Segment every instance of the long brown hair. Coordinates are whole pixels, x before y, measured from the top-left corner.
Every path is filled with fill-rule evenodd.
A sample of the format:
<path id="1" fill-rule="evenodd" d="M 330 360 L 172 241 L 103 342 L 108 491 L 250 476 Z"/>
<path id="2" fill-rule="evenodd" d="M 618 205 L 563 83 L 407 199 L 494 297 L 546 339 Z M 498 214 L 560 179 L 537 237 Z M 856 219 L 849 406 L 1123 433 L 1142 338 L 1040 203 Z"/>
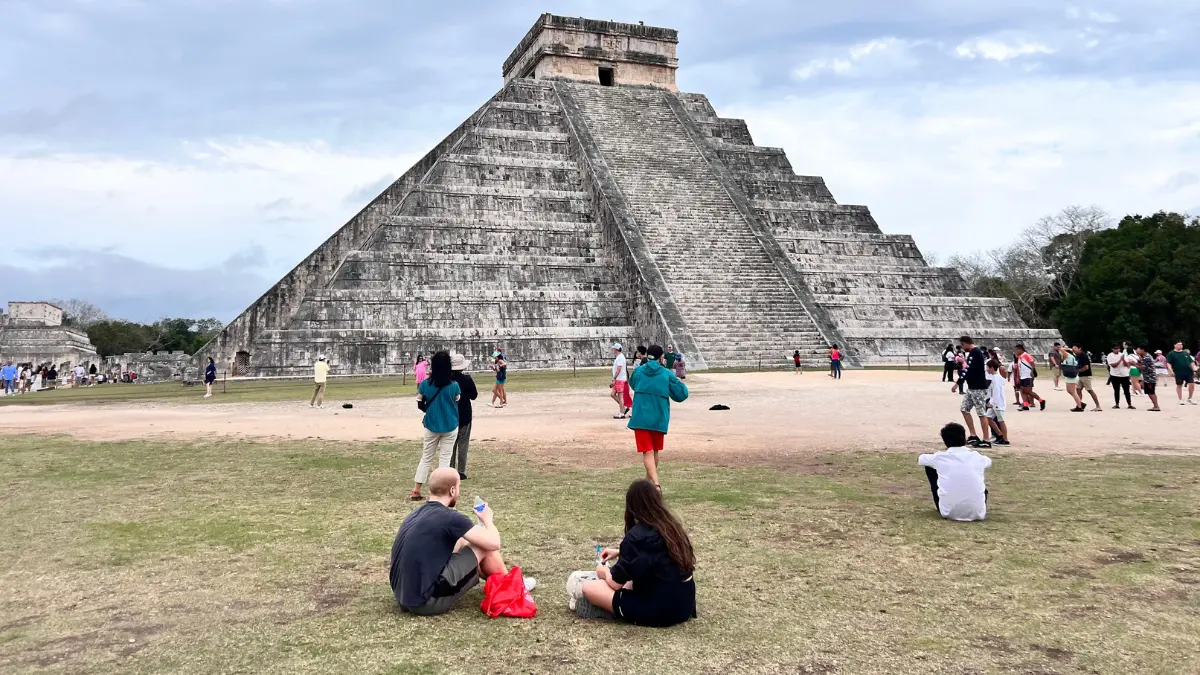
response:
<path id="1" fill-rule="evenodd" d="M 638 479 L 631 484 L 626 494 L 625 531 L 631 530 L 637 522 L 657 531 L 665 542 L 670 556 L 686 575 L 694 572 L 695 560 L 692 545 L 686 531 L 680 521 L 666 506 L 660 493 L 653 483 L 644 479 Z"/>

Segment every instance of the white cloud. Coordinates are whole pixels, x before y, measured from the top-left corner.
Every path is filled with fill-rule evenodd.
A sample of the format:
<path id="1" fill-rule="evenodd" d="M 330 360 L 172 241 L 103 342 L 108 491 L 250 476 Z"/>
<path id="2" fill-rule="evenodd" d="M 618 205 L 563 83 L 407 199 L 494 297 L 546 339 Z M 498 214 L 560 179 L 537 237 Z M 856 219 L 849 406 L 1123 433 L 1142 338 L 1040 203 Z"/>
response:
<path id="1" fill-rule="evenodd" d="M 1025 56 L 1040 54 L 1051 54 L 1056 53 L 1054 49 L 1044 44 L 1022 40 L 1013 42 L 1007 42 L 994 38 L 975 38 L 961 43 L 955 49 L 955 54 L 961 58 L 972 59 L 981 58 L 1001 62 Z"/>
<path id="2" fill-rule="evenodd" d="M 718 108 L 722 115 L 746 118 L 757 143 L 787 148 L 797 174 L 823 175 L 839 202 L 869 205 L 885 232 L 913 234 L 923 247 L 946 255 L 1010 242 L 1021 229 L 1069 204 L 1099 204 L 1118 216 L 1128 213 L 1188 209 L 1200 203 L 1200 183 L 1187 180 L 1180 168 L 1200 166 L 1200 134 L 1194 114 L 1200 107 L 1200 84 L 1141 84 L 1128 81 L 1113 83 L 1047 78 L 967 87 L 933 86 L 870 92 L 837 90 L 765 105 Z"/>
<path id="3" fill-rule="evenodd" d="M 5 234 L 7 248 L 26 249 L 54 246 L 104 249 L 154 263 L 195 269 L 220 263 L 234 251 L 254 243 L 266 249 L 270 263 L 267 275 L 288 270 L 367 203 L 346 204 L 345 195 L 388 174 L 397 175 L 419 159 L 420 153 L 366 155 L 335 152 L 323 143 L 289 144 L 265 141 L 186 145 L 186 160 L 175 163 L 88 155 L 0 156 L 0 221 L 21 224 Z"/>
<path id="4" fill-rule="evenodd" d="M 830 73 L 842 76 L 859 74 L 868 68 L 885 68 L 905 65 L 912 62 L 907 53 L 909 49 L 917 43 L 903 40 L 893 37 L 884 37 L 851 46 L 844 54 L 831 55 L 815 58 L 792 72 L 797 79 L 805 80 L 826 73 Z"/>
<path id="5" fill-rule="evenodd" d="M 1118 23 L 1120 20 L 1114 13 L 1093 10 L 1088 12 L 1088 18 L 1092 21 L 1098 23 Z"/>

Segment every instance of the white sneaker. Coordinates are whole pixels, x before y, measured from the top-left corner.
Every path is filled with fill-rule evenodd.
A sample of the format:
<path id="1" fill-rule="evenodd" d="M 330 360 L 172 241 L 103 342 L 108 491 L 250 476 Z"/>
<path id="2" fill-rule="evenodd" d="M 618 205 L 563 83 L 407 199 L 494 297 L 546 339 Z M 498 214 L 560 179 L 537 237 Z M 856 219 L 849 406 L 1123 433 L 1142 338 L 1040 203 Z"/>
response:
<path id="1" fill-rule="evenodd" d="M 1188 404 L 1193 405 L 1197 405 L 1197 403 L 1192 399 L 1188 399 L 1187 402 Z"/>
<path id="2" fill-rule="evenodd" d="M 523 579 L 526 592 L 531 592 L 537 585 L 537 578 L 524 577 Z"/>
<path id="3" fill-rule="evenodd" d="M 1180 406 L 1184 406 L 1185 404 L 1185 402 L 1181 400 L 1179 403 Z"/>
<path id="4" fill-rule="evenodd" d="M 596 579 L 597 577 L 594 571 L 586 571 L 580 571 L 572 572 L 569 576 L 565 586 L 566 592 L 568 599 L 569 608 L 574 610 L 578 599 L 583 599 L 583 586 L 585 582 Z"/>
<path id="5" fill-rule="evenodd" d="M 612 618 L 611 613 L 593 605 L 587 600 L 582 591 L 583 584 L 587 581 L 597 579 L 595 571 L 577 571 L 570 575 L 567 582 L 568 605 L 570 610 L 581 618 L 592 619 Z"/>
<path id="6" fill-rule="evenodd" d="M 207 393 L 202 397 L 205 398 L 211 398 L 212 396 L 211 394 L 207 394 Z"/>

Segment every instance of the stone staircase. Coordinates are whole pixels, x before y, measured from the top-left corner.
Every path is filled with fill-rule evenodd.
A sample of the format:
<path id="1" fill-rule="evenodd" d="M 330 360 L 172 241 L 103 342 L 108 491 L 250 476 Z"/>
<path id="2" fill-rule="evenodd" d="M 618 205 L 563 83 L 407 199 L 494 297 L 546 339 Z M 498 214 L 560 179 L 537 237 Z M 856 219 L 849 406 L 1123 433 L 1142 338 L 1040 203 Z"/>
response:
<path id="1" fill-rule="evenodd" d="M 593 216 L 593 205 L 583 188 L 580 167 L 570 153 L 569 135 L 550 83 L 515 80 L 491 102 L 476 126 L 440 158 L 361 248 L 347 253 L 327 284 L 309 291 L 286 329 L 264 331 L 253 354 L 252 369 L 263 375 L 307 374 L 317 353 L 328 353 L 338 373 L 394 372 L 409 366 L 415 354 L 453 347 L 481 365 L 499 344 L 515 367 L 547 368 L 609 364 L 611 342 L 633 342 L 626 288 L 611 271 L 611 245 Z"/>
<path id="2" fill-rule="evenodd" d="M 718 367 L 789 363 L 792 351 L 798 348 L 809 364 L 825 359 L 827 342 L 761 243 L 694 142 L 667 98 L 674 95 L 660 90 L 557 83 L 558 90 L 573 101 L 624 196 L 671 294 L 678 303 L 686 326 L 707 364 Z M 734 125 L 711 124 L 715 133 L 728 133 L 734 140 L 750 138 Z"/>
<path id="3" fill-rule="evenodd" d="M 767 224 L 796 267 L 824 313 L 830 317 L 849 344 L 851 353 L 861 356 L 864 362 L 904 362 L 910 355 L 936 361 L 946 342 L 964 332 L 979 336 L 989 344 L 1054 340 L 1058 333 L 1027 329 L 1007 299 L 975 298 L 956 269 L 929 267 L 909 235 L 883 235 L 867 207 L 838 204 L 820 177 L 796 175 L 783 149 L 756 147 L 743 121 L 720 118 L 704 95 L 677 94 L 684 110 L 696 123 L 720 162 L 733 174 L 758 218 Z"/>

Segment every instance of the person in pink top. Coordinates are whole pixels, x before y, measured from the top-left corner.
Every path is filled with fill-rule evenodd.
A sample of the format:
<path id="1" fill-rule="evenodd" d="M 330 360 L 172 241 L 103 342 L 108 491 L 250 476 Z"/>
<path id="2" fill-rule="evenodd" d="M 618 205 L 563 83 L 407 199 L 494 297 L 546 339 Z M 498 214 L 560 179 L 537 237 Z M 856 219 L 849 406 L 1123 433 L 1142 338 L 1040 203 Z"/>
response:
<path id="1" fill-rule="evenodd" d="M 418 354 L 416 363 L 414 367 L 414 373 L 417 386 L 419 387 L 421 383 L 429 377 L 429 363 L 422 354 Z"/>

